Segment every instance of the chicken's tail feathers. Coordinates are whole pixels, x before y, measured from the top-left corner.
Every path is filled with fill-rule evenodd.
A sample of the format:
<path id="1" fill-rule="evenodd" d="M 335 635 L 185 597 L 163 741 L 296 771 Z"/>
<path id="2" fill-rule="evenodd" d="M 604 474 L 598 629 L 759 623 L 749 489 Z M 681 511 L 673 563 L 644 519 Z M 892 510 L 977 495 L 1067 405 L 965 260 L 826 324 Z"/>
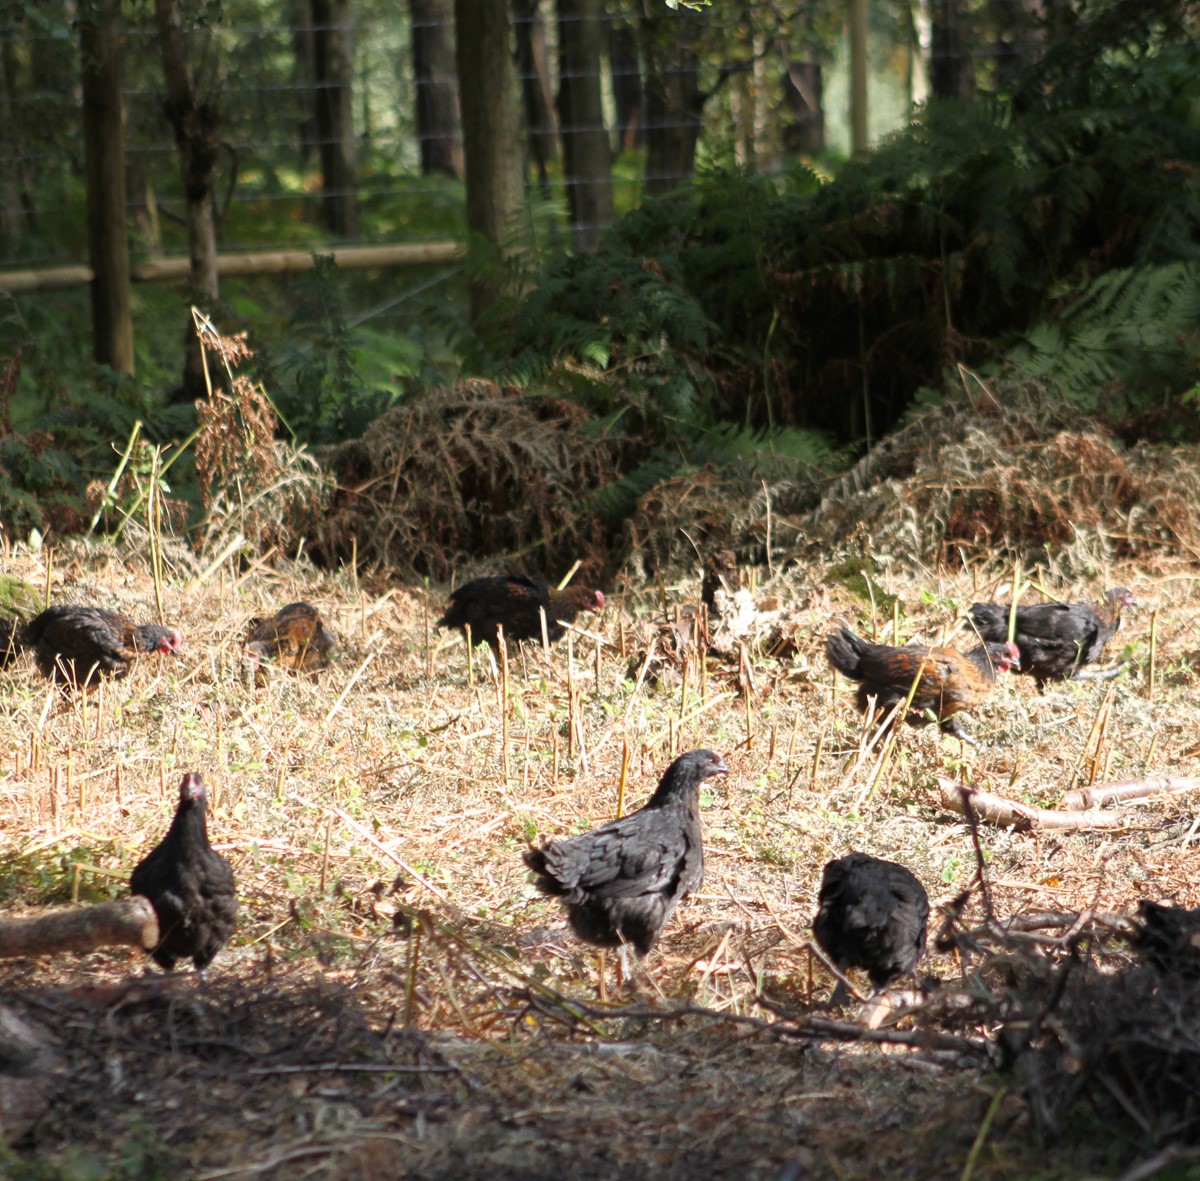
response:
<path id="1" fill-rule="evenodd" d="M 992 603 L 974 603 L 968 611 L 968 618 L 981 639 L 988 642 L 1005 642 L 1008 638 L 1008 609 L 1000 604 Z"/>
<path id="2" fill-rule="evenodd" d="M 561 896 L 566 892 L 566 888 L 554 875 L 548 863 L 547 854 L 548 846 L 530 846 L 523 854 L 524 863 L 535 875 L 534 883 L 540 892 L 549 896 Z"/>
<path id="3" fill-rule="evenodd" d="M 833 667 L 852 679 L 862 679 L 861 661 L 866 643 L 846 627 L 842 627 L 829 635 L 826 642 L 826 650 L 829 661 Z"/>

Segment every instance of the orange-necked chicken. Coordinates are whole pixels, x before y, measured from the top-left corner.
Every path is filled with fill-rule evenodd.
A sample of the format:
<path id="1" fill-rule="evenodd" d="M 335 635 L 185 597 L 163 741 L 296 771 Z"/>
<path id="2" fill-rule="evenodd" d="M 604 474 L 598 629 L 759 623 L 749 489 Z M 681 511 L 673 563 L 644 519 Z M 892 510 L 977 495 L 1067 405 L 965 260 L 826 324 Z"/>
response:
<path id="1" fill-rule="evenodd" d="M 865 713 L 874 697 L 877 711 L 885 716 L 907 699 L 915 678 L 919 677 L 906 720 L 916 727 L 927 723 L 929 713 L 935 716 L 942 731 L 974 746 L 974 741 L 963 728 L 958 716 L 984 701 L 992 690 L 996 673 L 1020 668 L 1020 656 L 1015 643 L 986 643 L 965 654 L 950 648 L 913 645 L 898 647 L 868 642 L 844 627 L 829 636 L 825 647 L 831 665 L 858 684 L 857 707 Z"/>
<path id="2" fill-rule="evenodd" d="M 601 591 L 580 586 L 557 590 L 543 581 L 518 574 L 479 577 L 452 591 L 449 608 L 435 624 L 440 628 L 470 628 L 471 643 L 487 642 L 498 653 L 498 627 L 502 626 L 507 641 L 540 640 L 543 632 L 539 610 L 545 610 L 547 639 L 552 643 L 564 633 L 563 624 L 572 623 L 580 612 L 602 610 L 605 600 Z"/>
<path id="3" fill-rule="evenodd" d="M 1119 673 L 1120 668 L 1103 673 L 1081 673 L 1085 666 L 1098 660 L 1119 627 L 1122 609 L 1135 606 L 1134 596 L 1127 588 L 1115 588 L 1106 593 L 1104 607 L 1082 603 L 1048 603 L 1017 607 L 1014 639 L 1020 654 L 1020 672 L 1034 676 L 1040 691 L 1048 680 L 1082 679 L 1107 679 Z M 1000 643 L 1008 638 L 1009 606 L 995 603 L 975 603 L 967 614 L 982 640 Z"/>
<path id="4" fill-rule="evenodd" d="M 48 608 L 20 628 L 15 637 L 19 646 L 33 649 L 38 669 L 47 677 L 75 688 L 85 687 L 101 677 L 119 678 L 126 676 L 143 656 L 153 654 L 176 655 L 182 646 L 182 635 L 178 630 L 154 624 L 135 624 L 122 614 L 108 609 L 83 605 L 61 605 Z"/>

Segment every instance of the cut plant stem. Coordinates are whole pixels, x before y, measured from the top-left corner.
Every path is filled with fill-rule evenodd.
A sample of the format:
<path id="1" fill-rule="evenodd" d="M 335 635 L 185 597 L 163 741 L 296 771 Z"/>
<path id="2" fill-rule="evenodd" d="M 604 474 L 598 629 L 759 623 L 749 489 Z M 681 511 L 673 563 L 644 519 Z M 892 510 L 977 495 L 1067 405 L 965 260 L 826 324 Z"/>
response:
<path id="1" fill-rule="evenodd" d="M 1149 653 L 1149 668 L 1147 694 L 1148 700 L 1153 701 L 1155 696 L 1156 686 L 1158 628 L 1159 614 L 1159 607 L 1156 606 L 1152 613 L 1150 624 Z"/>
<path id="2" fill-rule="evenodd" d="M 1074 789 L 1079 780 L 1090 751 L 1093 749 L 1093 744 L 1101 730 L 1107 710 L 1107 704 L 1113 695 L 1115 687 L 1110 685 L 1095 714 L 1089 734 L 1080 752 L 1067 787 L 1068 791 Z"/>
<path id="3" fill-rule="evenodd" d="M 511 781 L 511 774 L 509 744 L 509 718 L 508 703 L 509 669 L 507 645 L 503 641 L 502 625 L 498 625 L 498 649 L 500 656 L 499 703 L 501 718 L 502 767 L 504 786 L 507 788 Z"/>
<path id="4" fill-rule="evenodd" d="M 626 788 L 631 755 L 627 734 L 622 741 L 622 758 L 616 810 L 616 818 L 620 819 L 624 814 Z"/>

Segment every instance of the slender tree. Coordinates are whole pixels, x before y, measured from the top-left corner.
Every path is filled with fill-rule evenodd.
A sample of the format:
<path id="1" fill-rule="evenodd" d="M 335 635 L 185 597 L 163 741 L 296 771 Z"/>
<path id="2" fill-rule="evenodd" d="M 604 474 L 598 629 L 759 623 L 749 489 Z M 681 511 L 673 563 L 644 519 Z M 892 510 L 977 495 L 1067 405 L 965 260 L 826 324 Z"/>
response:
<path id="1" fill-rule="evenodd" d="M 969 49 L 965 0 L 930 0 L 931 32 L 930 84 L 933 94 L 943 98 L 969 99 L 974 91 L 974 74 Z"/>
<path id="2" fill-rule="evenodd" d="M 538 179 L 539 186 L 545 191 L 549 189 L 549 171 L 558 161 L 558 128 L 550 88 L 545 26 L 538 0 L 513 0 L 517 66 L 529 158 Z"/>
<path id="3" fill-rule="evenodd" d="M 441 174 L 461 179 L 464 173 L 463 153 L 460 130 L 460 114 L 456 74 L 452 11 L 449 0 L 409 0 L 412 56 L 416 91 L 416 122 L 422 173 L 426 175 Z"/>
<path id="4" fill-rule="evenodd" d="M 355 178 L 355 151 L 353 117 L 353 31 L 350 0 L 312 0 L 316 124 L 322 175 L 323 211 L 326 224 L 335 235 L 345 238 L 354 234 L 356 227 Z"/>
<path id="5" fill-rule="evenodd" d="M 455 0 L 456 30 L 456 54 L 463 127 L 468 230 L 471 236 L 472 268 L 470 291 L 472 321 L 478 322 L 495 301 L 499 289 L 486 264 L 510 246 L 516 218 L 523 201 L 515 72 L 509 43 L 510 25 L 507 0 Z"/>
<path id="6" fill-rule="evenodd" d="M 120 0 L 96 0 L 80 22 L 84 143 L 89 257 L 94 274 L 91 296 L 94 360 L 122 373 L 133 373 L 134 367 L 128 240 L 125 216 L 124 119 L 122 88 Z"/>
<path id="7" fill-rule="evenodd" d="M 620 152 L 629 151 L 644 142 L 644 90 L 639 57 L 637 36 L 633 26 L 624 20 L 614 20 L 610 27 L 609 50 L 612 89 L 617 121 L 617 139 L 616 150 Z"/>
<path id="8" fill-rule="evenodd" d="M 557 0 L 560 80 L 558 102 L 569 213 L 576 248 L 587 249 L 595 244 L 602 230 L 613 222 L 613 205 L 610 144 L 605 126 L 601 88 L 601 58 L 605 28 L 602 0 Z"/>
<path id="9" fill-rule="evenodd" d="M 647 76 L 646 138 L 647 152 L 644 191 L 649 195 L 658 195 L 676 188 L 692 175 L 704 103 L 708 95 L 699 88 L 699 37 L 705 16 L 683 7 L 673 10 L 660 3 L 646 6 L 640 21 Z"/>
<path id="10" fill-rule="evenodd" d="M 186 51 L 179 0 L 154 0 L 165 87 L 164 112 L 175 134 L 184 198 L 190 262 L 189 281 L 194 298 L 210 310 L 219 295 L 218 246 L 213 184 L 217 152 L 218 113 L 215 102 L 202 94 Z M 183 381 L 172 397 L 177 401 L 191 401 L 204 396 L 207 390 L 199 346 L 190 314 L 185 325 L 185 357 Z"/>
<path id="11" fill-rule="evenodd" d="M 850 79 L 850 118 L 852 151 L 857 152 L 865 151 L 869 141 L 868 56 L 867 52 L 868 12 L 867 0 L 850 0 L 849 13 Z"/>

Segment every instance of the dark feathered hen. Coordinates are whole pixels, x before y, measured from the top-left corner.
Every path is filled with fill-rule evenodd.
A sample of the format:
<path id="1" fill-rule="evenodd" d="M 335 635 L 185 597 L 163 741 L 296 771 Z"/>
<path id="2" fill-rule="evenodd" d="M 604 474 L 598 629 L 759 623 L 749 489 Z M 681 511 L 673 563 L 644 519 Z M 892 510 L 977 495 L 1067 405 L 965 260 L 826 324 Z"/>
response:
<path id="1" fill-rule="evenodd" d="M 1200 980 L 1200 911 L 1141 900 L 1139 904 L 1140 927 L 1131 942 L 1141 956 L 1163 974 L 1187 981 Z"/>
<path id="2" fill-rule="evenodd" d="M 605 600 L 602 592 L 580 586 L 557 590 L 540 580 L 517 574 L 480 577 L 452 591 L 449 608 L 436 624 L 440 628 L 469 628 L 472 643 L 487 642 L 494 650 L 498 649 L 498 625 L 503 627 L 505 640 L 541 640 L 542 632 L 539 609 L 545 609 L 547 637 L 551 643 L 563 635 L 563 623 L 572 623 L 580 611 L 602 610 Z"/>
<path id="3" fill-rule="evenodd" d="M 325 625 L 318 610 L 306 602 L 295 602 L 283 607 L 273 618 L 251 620 L 246 642 L 246 651 L 257 671 L 260 661 L 270 660 L 292 671 L 314 675 L 330 664 L 330 654 L 337 645 L 337 638 Z"/>
<path id="4" fill-rule="evenodd" d="M 863 968 L 877 990 L 913 969 L 925 949 L 929 904 L 925 888 L 905 866 L 856 851 L 825 866 L 813 931 L 816 941 L 842 971 L 850 967 Z"/>
<path id="5" fill-rule="evenodd" d="M 701 748 L 680 756 L 668 767 L 651 799 L 638 811 L 577 837 L 530 849 L 523 855 L 542 893 L 563 899 L 571 927 L 581 940 L 602 947 L 632 945 L 641 957 L 649 952 L 680 900 L 700 885 L 703 878 L 703 853 L 698 790 L 706 778 L 729 773 L 721 756 Z"/>
<path id="6" fill-rule="evenodd" d="M 233 872 L 228 862 L 211 848 L 207 837 L 205 784 L 198 773 L 187 773 L 180 784 L 180 803 L 166 837 L 137 865 L 130 879 L 131 892 L 148 897 L 158 918 L 160 941 L 150 953 L 158 964 L 169 971 L 179 959 L 191 958 L 197 970 L 203 970 L 233 934 L 238 909 Z"/>
<path id="7" fill-rule="evenodd" d="M 992 691 L 996 673 L 1019 667 L 1019 655 L 1015 644 L 993 643 L 982 645 L 965 654 L 949 648 L 912 645 L 899 647 L 870 643 L 844 627 L 829 636 L 826 646 L 829 663 L 848 677 L 859 682 L 857 707 L 865 713 L 873 696 L 878 710 L 885 715 L 907 699 L 915 678 L 919 678 L 906 721 L 915 726 L 927 723 L 926 711 L 934 713 L 942 730 L 966 742 L 972 742 L 956 716 L 983 702 Z"/>
<path id="8" fill-rule="evenodd" d="M 1017 607 L 1014 639 L 1020 654 L 1020 672 L 1034 676 L 1040 691 L 1047 681 L 1077 678 L 1085 666 L 1098 660 L 1119 627 L 1122 609 L 1136 605 L 1132 594 L 1127 588 L 1115 588 L 1106 593 L 1104 607 L 1098 607 L 1083 603 L 1049 603 Z M 983 641 L 1002 642 L 1008 638 L 1009 607 L 995 603 L 976 603 L 969 609 L 968 616 Z"/>
<path id="9" fill-rule="evenodd" d="M 52 679 L 78 688 L 100 677 L 124 678 L 143 655 L 155 653 L 174 655 L 181 649 L 182 637 L 178 630 L 153 624 L 135 624 L 117 611 L 82 605 L 62 605 L 48 608 L 28 622 L 19 633 L 22 646 L 33 648 L 39 671 Z"/>

